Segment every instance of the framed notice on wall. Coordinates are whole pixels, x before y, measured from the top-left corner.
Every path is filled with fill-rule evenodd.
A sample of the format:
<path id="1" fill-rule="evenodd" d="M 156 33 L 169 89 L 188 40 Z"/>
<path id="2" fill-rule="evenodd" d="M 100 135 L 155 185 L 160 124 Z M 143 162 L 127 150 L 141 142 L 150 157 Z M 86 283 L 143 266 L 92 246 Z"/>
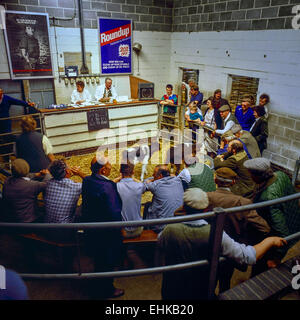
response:
<path id="1" fill-rule="evenodd" d="M 98 22 L 99 34 L 100 58 L 100 70 L 102 74 L 132 74 L 132 21 L 130 20 L 117 19 L 99 18 Z"/>
<path id="2" fill-rule="evenodd" d="M 53 77 L 51 54 L 49 36 L 49 21 L 48 14 L 44 13 L 34 13 L 14 11 L 6 11 L 5 14 L 6 21 L 5 38 L 11 76 L 12 79 L 26 79 L 49 78 Z"/>

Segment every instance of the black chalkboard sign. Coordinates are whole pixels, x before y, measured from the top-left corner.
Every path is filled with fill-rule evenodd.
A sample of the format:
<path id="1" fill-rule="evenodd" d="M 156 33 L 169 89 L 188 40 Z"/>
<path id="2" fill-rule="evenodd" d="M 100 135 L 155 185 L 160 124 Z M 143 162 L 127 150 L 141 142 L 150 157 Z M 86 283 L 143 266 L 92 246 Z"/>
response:
<path id="1" fill-rule="evenodd" d="M 88 131 L 94 131 L 106 128 L 110 128 L 109 127 L 108 110 L 103 108 L 98 108 L 100 109 L 95 109 L 87 111 L 87 117 L 88 127 Z"/>

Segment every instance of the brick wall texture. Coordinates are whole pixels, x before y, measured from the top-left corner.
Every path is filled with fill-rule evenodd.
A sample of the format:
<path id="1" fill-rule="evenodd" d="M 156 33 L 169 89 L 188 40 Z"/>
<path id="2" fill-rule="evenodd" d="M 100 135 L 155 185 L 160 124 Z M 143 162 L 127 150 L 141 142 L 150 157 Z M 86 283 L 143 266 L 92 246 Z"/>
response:
<path id="1" fill-rule="evenodd" d="M 133 29 L 137 31 L 186 32 L 211 31 L 254 30 L 281 29 L 292 29 L 291 22 L 293 17 L 292 8 L 295 4 L 300 4 L 300 0 L 180 0 L 102 0 L 95 1 L 83 0 L 84 18 L 84 26 L 87 28 L 97 28 L 97 20 L 99 17 L 118 18 L 125 18 L 132 19 L 133 23 Z M 0 0 L 0 4 L 4 5 L 7 10 L 11 10 L 33 12 L 47 12 L 51 18 L 49 23 L 65 27 L 78 27 L 78 7 L 77 0 Z"/>

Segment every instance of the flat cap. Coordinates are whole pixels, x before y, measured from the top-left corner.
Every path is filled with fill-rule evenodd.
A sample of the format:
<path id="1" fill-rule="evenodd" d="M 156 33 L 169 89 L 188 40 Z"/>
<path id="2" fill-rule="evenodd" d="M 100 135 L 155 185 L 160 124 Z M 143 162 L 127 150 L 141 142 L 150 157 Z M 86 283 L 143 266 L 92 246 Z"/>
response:
<path id="1" fill-rule="evenodd" d="M 221 139 L 231 137 L 229 136 L 233 136 L 233 132 L 230 130 L 226 131 L 221 137 Z M 236 139 L 235 135 L 234 138 Z"/>
<path id="2" fill-rule="evenodd" d="M 227 110 L 230 111 L 230 109 L 229 105 L 223 105 L 223 106 L 219 108 L 219 110 L 220 112 L 227 111 Z"/>
<path id="3" fill-rule="evenodd" d="M 216 176 L 224 179 L 232 180 L 236 178 L 237 176 L 237 175 L 232 169 L 225 167 L 224 167 L 217 169 L 215 172 Z"/>
<path id="4" fill-rule="evenodd" d="M 267 159 L 262 157 L 258 157 L 260 158 L 255 158 L 250 160 L 246 160 L 244 163 L 244 167 L 245 167 L 248 169 L 257 171 L 264 172 L 271 168 L 271 165 L 270 160 Z"/>
<path id="5" fill-rule="evenodd" d="M 207 208 L 209 204 L 209 201 L 206 192 L 199 188 L 189 188 L 184 192 L 183 201 L 184 199 L 184 204 L 193 209 L 195 209 L 199 210 Z"/>
<path id="6" fill-rule="evenodd" d="M 232 133 L 234 134 L 242 130 L 242 127 L 238 124 L 234 124 L 231 129 Z"/>
<path id="7" fill-rule="evenodd" d="M 16 158 L 12 163 L 12 173 L 14 177 L 26 177 L 30 170 L 30 166 L 29 166 L 28 162 L 23 159 L 19 158 Z"/>

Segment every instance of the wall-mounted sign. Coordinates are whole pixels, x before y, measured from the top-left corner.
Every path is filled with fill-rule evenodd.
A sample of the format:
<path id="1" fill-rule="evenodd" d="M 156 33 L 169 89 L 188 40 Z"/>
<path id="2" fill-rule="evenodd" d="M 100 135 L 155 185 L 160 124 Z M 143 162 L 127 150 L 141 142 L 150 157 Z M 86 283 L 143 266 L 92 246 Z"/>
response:
<path id="1" fill-rule="evenodd" d="M 87 117 L 88 127 L 88 131 L 94 131 L 102 129 L 109 128 L 108 110 L 104 108 L 97 108 L 99 109 L 95 109 L 87 111 Z"/>
<path id="2" fill-rule="evenodd" d="M 49 35 L 49 19 L 47 13 L 34 13 L 14 11 L 5 11 L 6 24 L 5 35 L 7 53 L 10 67 L 11 79 L 52 78 L 53 76 Z"/>
<path id="3" fill-rule="evenodd" d="M 132 74 L 132 21 L 130 20 L 117 19 L 99 18 L 98 22 L 99 32 L 100 59 L 101 73 L 104 74 Z"/>
<path id="4" fill-rule="evenodd" d="M 78 75 L 78 66 L 65 66 L 65 75 L 68 77 L 77 77 Z"/>

